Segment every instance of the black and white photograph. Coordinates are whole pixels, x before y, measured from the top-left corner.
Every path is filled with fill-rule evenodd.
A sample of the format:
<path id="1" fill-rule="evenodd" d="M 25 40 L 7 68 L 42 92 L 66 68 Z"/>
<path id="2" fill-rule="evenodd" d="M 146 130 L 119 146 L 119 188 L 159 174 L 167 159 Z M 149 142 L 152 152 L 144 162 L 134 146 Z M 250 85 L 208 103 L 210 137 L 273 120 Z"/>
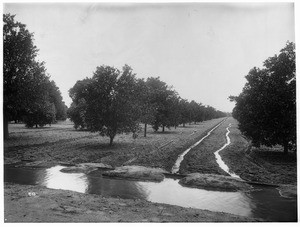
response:
<path id="1" fill-rule="evenodd" d="M 118 2 L 100 1 L 93 2 L 47 1 L 2 1 L 3 29 L 1 96 L 2 186 L 2 223 L 152 223 L 156 224 L 169 223 L 297 223 L 299 219 L 297 192 L 297 167 L 296 36 L 297 3 L 293 1 L 272 2 L 268 1 L 239 2 L 167 1 Z"/>

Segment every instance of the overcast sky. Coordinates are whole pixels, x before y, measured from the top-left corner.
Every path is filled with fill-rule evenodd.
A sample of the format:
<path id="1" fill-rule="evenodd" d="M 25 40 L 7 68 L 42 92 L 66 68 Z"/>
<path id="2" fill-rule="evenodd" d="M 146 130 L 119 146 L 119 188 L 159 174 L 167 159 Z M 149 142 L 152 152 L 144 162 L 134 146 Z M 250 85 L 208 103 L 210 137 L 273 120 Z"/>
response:
<path id="1" fill-rule="evenodd" d="M 39 50 L 39 59 L 45 62 L 47 71 L 60 89 L 65 102 L 69 107 L 71 100 L 68 95 L 68 91 L 77 81 L 87 77 L 91 77 L 97 66 L 104 65 L 114 66 L 120 69 L 125 64 L 130 65 L 139 78 L 159 77 L 168 84 L 173 86 L 182 98 L 199 102 L 212 106 L 221 111 L 232 111 L 234 104 L 228 101 L 228 95 L 239 95 L 246 81 L 244 77 L 254 66 L 261 67 L 264 60 L 278 53 L 284 47 L 287 40 L 295 42 L 294 25 L 294 6 L 290 3 L 268 3 L 264 4 L 234 3 L 146 4 L 107 4 L 102 3 L 86 4 L 75 3 L 27 4 L 4 4 L 4 13 L 16 14 L 15 19 L 27 25 L 28 30 L 34 33 L 34 42 Z"/>

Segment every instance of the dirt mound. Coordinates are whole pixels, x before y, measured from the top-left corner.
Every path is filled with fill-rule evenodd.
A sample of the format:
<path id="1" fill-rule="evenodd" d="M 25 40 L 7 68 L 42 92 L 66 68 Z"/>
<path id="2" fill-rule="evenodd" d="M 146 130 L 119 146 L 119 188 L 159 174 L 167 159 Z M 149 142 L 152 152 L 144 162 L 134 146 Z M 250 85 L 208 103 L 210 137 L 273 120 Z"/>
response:
<path id="1" fill-rule="evenodd" d="M 297 198 L 297 186 L 293 185 L 281 185 L 278 189 L 280 194 L 282 197 L 291 198 Z"/>
<path id="2" fill-rule="evenodd" d="M 123 178 L 135 180 L 150 181 L 154 181 L 159 182 L 163 180 L 164 178 L 164 174 L 162 173 L 166 173 L 166 171 L 160 168 L 151 168 L 140 166 L 123 166 L 121 167 L 117 167 L 115 170 L 103 172 L 103 176 L 115 177 L 119 178 Z"/>
<path id="3" fill-rule="evenodd" d="M 184 178 L 179 181 L 180 184 L 184 186 L 198 188 L 203 188 L 212 190 L 233 191 L 246 191 L 251 190 L 251 186 L 246 183 L 242 181 L 228 176 L 209 174 L 192 173 L 188 175 Z"/>
<path id="4" fill-rule="evenodd" d="M 85 173 L 87 174 L 98 169 L 98 168 L 105 169 L 113 169 L 112 166 L 106 164 L 100 163 L 83 163 L 79 164 L 75 165 L 77 166 L 67 167 L 60 170 L 61 172 L 70 173 Z"/>

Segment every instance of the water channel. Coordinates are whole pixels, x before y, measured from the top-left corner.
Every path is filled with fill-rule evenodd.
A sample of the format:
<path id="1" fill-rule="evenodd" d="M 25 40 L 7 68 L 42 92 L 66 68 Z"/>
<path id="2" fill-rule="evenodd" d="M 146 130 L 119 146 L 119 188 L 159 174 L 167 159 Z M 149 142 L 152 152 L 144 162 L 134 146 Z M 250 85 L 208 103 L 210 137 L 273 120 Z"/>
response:
<path id="1" fill-rule="evenodd" d="M 203 137 L 201 139 L 191 146 L 181 154 L 178 157 L 173 167 L 172 168 L 171 172 L 174 174 L 178 173 L 180 168 L 180 165 L 183 160 L 185 155 L 192 149 L 200 144 L 204 139 L 208 137 L 211 133 L 212 132 L 224 122 L 226 120 L 224 120 L 218 124 L 213 128 Z"/>
<path id="2" fill-rule="evenodd" d="M 273 187 L 259 187 L 255 186 L 257 190 L 248 193 L 236 192 L 213 191 L 184 187 L 179 184 L 178 179 L 166 178 L 159 183 L 134 181 L 106 178 L 101 175 L 101 170 L 97 170 L 97 174 L 71 173 L 64 173 L 60 171 L 65 166 L 54 166 L 50 168 L 18 168 L 11 165 L 5 165 L 4 172 L 4 181 L 22 184 L 39 185 L 54 189 L 62 189 L 75 191 L 83 193 L 97 194 L 105 196 L 117 197 L 127 199 L 144 199 L 152 202 L 163 203 L 185 207 L 189 207 L 214 211 L 220 211 L 245 216 L 264 219 L 266 221 L 297 221 L 297 203 L 296 199 L 283 198 L 279 194 L 278 190 Z"/>
<path id="3" fill-rule="evenodd" d="M 213 211 L 225 212 L 238 215 L 263 219 L 264 221 L 281 222 L 293 222 L 297 221 L 297 199 L 281 197 L 278 190 L 274 187 L 262 186 L 253 186 L 255 190 L 248 192 L 235 192 L 215 191 L 185 187 L 179 184 L 179 179 L 167 177 L 160 183 L 124 180 L 102 177 L 103 170 L 98 170 L 89 174 L 79 173 L 65 173 L 60 171 L 64 166 L 59 165 L 48 168 L 18 168 L 13 165 L 5 165 L 4 172 L 4 181 L 21 184 L 38 185 L 44 186 L 48 188 L 70 190 L 83 193 L 96 194 L 127 199 L 142 199 L 154 202 L 208 210 Z M 221 148 L 214 152 L 216 160 L 220 167 L 232 177 L 238 178 L 240 177 L 230 171 L 228 167 L 223 161 L 218 153 L 231 143 L 229 136 L 230 123 L 227 128 L 226 137 L 227 141 Z M 220 125 L 225 121 L 222 121 L 197 142 L 180 155 L 172 169 L 172 173 L 176 174 L 184 157 L 190 150 L 198 145 L 216 129 Z"/>

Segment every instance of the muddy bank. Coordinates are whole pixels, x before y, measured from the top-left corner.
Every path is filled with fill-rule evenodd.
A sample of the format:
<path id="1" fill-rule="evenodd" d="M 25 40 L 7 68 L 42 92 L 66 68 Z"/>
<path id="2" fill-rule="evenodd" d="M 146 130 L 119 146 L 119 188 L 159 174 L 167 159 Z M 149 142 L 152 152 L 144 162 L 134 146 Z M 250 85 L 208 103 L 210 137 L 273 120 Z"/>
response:
<path id="1" fill-rule="evenodd" d="M 217 175 L 213 174 L 209 174 L 191 173 L 193 174 L 189 174 L 178 182 L 184 186 L 196 188 L 206 189 L 210 190 L 235 191 L 249 191 L 252 189 L 251 186 L 246 183 L 231 177 L 227 176 Z"/>
<path id="2" fill-rule="evenodd" d="M 82 164 L 77 164 L 74 166 L 64 168 L 60 170 L 61 172 L 70 173 L 83 173 L 87 174 L 91 172 L 95 171 L 99 169 L 113 169 L 113 167 L 112 166 L 101 163 L 80 163 Z"/>
<path id="3" fill-rule="evenodd" d="M 4 200 L 4 219 L 6 223 L 13 222 L 251 222 L 259 220 L 218 212 L 212 212 L 204 210 L 194 209 L 148 202 L 144 200 L 129 200 L 114 198 L 108 198 L 96 195 L 89 194 L 85 194 L 69 191 L 49 189 L 38 186 L 19 185 L 4 183 L 4 190 L 5 195 Z"/>
<path id="4" fill-rule="evenodd" d="M 297 198 L 297 186 L 295 185 L 280 185 L 278 188 L 279 192 L 282 197 L 291 198 Z"/>
<path id="5" fill-rule="evenodd" d="M 161 182 L 164 178 L 164 173 L 168 172 L 164 170 L 159 168 L 151 168 L 140 166 L 121 166 L 123 167 L 118 167 L 114 170 L 103 172 L 102 176 L 125 179 L 133 180 L 148 181 Z"/>

